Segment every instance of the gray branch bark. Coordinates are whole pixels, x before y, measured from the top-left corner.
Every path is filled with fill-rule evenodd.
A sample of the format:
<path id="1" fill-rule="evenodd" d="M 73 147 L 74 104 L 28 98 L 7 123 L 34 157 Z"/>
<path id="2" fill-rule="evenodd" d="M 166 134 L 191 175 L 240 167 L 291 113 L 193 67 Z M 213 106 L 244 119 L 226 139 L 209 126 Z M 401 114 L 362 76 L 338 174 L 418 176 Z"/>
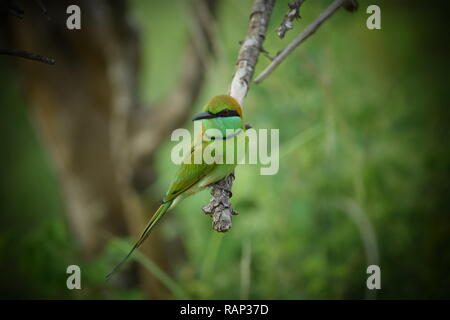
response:
<path id="1" fill-rule="evenodd" d="M 240 49 L 236 65 L 236 69 L 230 87 L 230 95 L 234 97 L 240 104 L 243 108 L 243 102 L 249 88 L 254 72 L 258 57 L 263 48 L 263 44 L 269 20 L 276 0 L 255 0 L 250 17 L 250 21 L 246 37 Z M 232 208 L 230 200 L 232 193 L 231 191 L 234 178 L 234 174 L 231 175 L 212 185 L 212 197 L 209 204 L 202 208 L 204 213 L 212 216 L 213 220 L 213 229 L 219 232 L 227 232 L 232 226 L 232 216 L 237 214 L 237 211 Z"/>
<path id="2" fill-rule="evenodd" d="M 243 101 L 248 91 L 254 72 L 258 57 L 263 47 L 263 43 L 267 29 L 268 23 L 276 0 L 255 0 L 250 17 L 250 22 L 246 38 L 241 47 L 236 64 L 236 69 L 231 83 L 230 94 L 232 96 L 243 106 Z"/>
<path id="3" fill-rule="evenodd" d="M 230 175 L 218 182 L 214 184 L 214 186 L 211 190 L 212 197 L 210 203 L 202 208 L 205 214 L 211 215 L 213 220 L 212 223 L 213 229 L 219 232 L 227 232 L 231 228 L 232 224 L 231 216 L 239 214 L 238 212 L 232 208 L 230 199 L 232 195 L 231 189 L 234 178 L 234 174 L 230 174 Z"/>
<path id="4" fill-rule="evenodd" d="M 287 31 L 291 30 L 293 27 L 293 21 L 301 18 L 300 15 L 300 8 L 302 4 L 303 4 L 305 0 L 297 0 L 290 3 L 288 3 L 289 9 L 284 18 L 282 22 L 277 30 L 277 36 L 283 39 Z"/>

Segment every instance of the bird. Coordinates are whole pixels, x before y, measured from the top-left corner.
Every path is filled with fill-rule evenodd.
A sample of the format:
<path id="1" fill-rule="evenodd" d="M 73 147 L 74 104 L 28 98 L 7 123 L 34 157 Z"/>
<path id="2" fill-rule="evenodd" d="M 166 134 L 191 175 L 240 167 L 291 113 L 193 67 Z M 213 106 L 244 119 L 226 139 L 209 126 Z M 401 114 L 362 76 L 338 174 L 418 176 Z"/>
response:
<path id="1" fill-rule="evenodd" d="M 191 146 L 189 153 L 181 164 L 164 197 L 160 206 L 152 216 L 138 239 L 130 251 L 112 271 L 107 275 L 107 279 L 111 278 L 124 264 L 132 254 L 148 237 L 155 226 L 165 214 L 182 200 L 189 196 L 193 195 L 233 173 L 238 161 L 236 153 L 239 135 L 245 131 L 242 109 L 238 101 L 230 95 L 222 94 L 224 95 L 218 95 L 210 99 L 203 108 L 202 112 L 195 116 L 191 121 L 201 121 L 201 128 L 199 136 L 195 139 Z M 223 160 L 210 163 L 206 161 L 196 161 L 195 159 L 205 160 L 203 152 L 207 146 L 211 148 L 214 143 L 221 143 L 223 144 L 215 149 L 220 153 L 216 155 L 215 159 L 221 158 Z M 226 161 L 227 155 L 226 150 L 231 150 L 233 153 L 233 161 Z M 232 149 L 226 149 L 226 143 L 233 143 Z"/>

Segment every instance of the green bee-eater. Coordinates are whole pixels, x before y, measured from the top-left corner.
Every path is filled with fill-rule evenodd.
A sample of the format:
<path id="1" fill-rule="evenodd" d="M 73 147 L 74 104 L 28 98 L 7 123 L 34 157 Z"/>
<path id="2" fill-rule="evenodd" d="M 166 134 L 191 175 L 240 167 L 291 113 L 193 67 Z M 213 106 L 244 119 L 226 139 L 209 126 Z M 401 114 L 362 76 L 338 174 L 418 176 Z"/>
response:
<path id="1" fill-rule="evenodd" d="M 218 148 L 218 150 L 223 150 L 222 156 L 224 160 L 220 163 L 216 163 L 208 164 L 203 161 L 195 161 L 195 159 L 199 159 L 203 160 L 203 151 L 211 144 L 220 142 L 224 145 L 233 139 L 234 146 L 233 152 L 236 153 L 237 143 L 237 138 L 244 129 L 242 114 L 242 110 L 238 102 L 232 97 L 228 95 L 218 95 L 209 100 L 202 112 L 193 118 L 193 121 L 202 121 L 200 136 L 192 143 L 188 161 L 184 161 L 181 165 L 164 198 L 161 205 L 153 215 L 142 233 L 139 239 L 127 255 L 114 269 L 107 277 L 108 278 L 123 265 L 128 258 L 146 239 L 156 224 L 167 211 L 175 206 L 179 201 L 204 189 L 210 185 L 224 178 L 234 171 L 237 162 L 236 160 L 231 163 L 225 161 L 226 156 L 225 147 Z M 214 136 L 206 135 L 209 129 L 215 129 L 208 132 L 214 132 Z M 227 129 L 234 131 L 231 135 L 227 133 Z M 232 158 L 236 159 L 235 154 Z"/>

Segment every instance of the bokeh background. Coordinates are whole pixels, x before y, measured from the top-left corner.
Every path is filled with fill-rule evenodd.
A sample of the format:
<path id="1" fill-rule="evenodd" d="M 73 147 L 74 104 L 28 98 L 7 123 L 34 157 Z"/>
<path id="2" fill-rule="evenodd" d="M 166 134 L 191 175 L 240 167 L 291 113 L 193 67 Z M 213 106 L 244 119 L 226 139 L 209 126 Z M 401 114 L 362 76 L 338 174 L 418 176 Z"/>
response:
<path id="1" fill-rule="evenodd" d="M 129 0 L 125 1 L 46 1 L 50 20 L 30 2 L 22 20 L 10 16 L 2 21 L 1 46 L 28 50 L 54 57 L 58 64 L 51 66 L 7 56 L 0 56 L 0 298 L 124 299 L 167 298 L 218 299 L 385 299 L 450 298 L 450 217 L 448 208 L 449 186 L 448 74 L 446 44 L 449 32 L 442 15 L 448 11 L 443 2 L 361 0 L 357 13 L 340 10 L 300 47 L 263 83 L 252 86 L 245 102 L 245 119 L 256 128 L 280 128 L 280 171 L 274 176 L 260 176 L 258 166 L 242 165 L 237 169 L 232 202 L 240 214 L 234 218 L 231 232 L 218 234 L 211 229 L 211 220 L 199 209 L 210 200 L 208 191 L 185 200 L 164 219 L 141 252 L 135 256 L 124 272 L 107 283 L 104 278 L 130 247 L 166 189 L 177 167 L 170 162 L 170 133 L 143 135 L 141 143 L 155 146 L 131 166 L 134 173 L 109 180 L 109 168 L 128 170 L 108 163 L 106 146 L 114 137 L 99 139 L 101 126 L 111 133 L 117 114 L 108 111 L 124 82 L 133 104 L 139 104 L 136 123 L 142 130 L 155 125 L 144 114 L 163 123 L 163 128 L 193 127 L 189 119 L 211 96 L 227 92 L 241 41 L 245 38 L 252 1 L 233 0 L 210 2 Z M 286 45 L 326 7 L 330 1 L 306 1 L 293 31 L 281 40 L 274 33 L 287 9 L 287 1 L 279 0 L 274 9 L 264 47 L 272 56 Z M 65 7 L 73 2 L 82 8 L 82 31 L 65 30 Z M 82 269 L 82 291 L 66 289 L 66 268 L 73 263 Z M 382 30 L 366 29 L 367 5 L 376 3 L 381 7 Z M 381 290 L 368 292 L 366 268 L 373 263 L 381 267 Z M 129 72 L 116 87 L 104 85 L 122 69 Z M 125 137 L 133 135 L 134 116 L 126 121 Z M 130 143 L 122 141 L 118 148 L 126 155 L 132 154 Z M 271 62 L 261 54 L 256 74 Z M 88 216 L 86 231 L 76 216 Z M 124 25 L 132 25 L 135 38 L 129 37 Z M 193 58 L 188 54 L 190 46 L 202 54 Z M 180 86 L 184 78 L 196 84 L 192 87 Z M 109 187 L 99 187 L 99 180 Z"/>

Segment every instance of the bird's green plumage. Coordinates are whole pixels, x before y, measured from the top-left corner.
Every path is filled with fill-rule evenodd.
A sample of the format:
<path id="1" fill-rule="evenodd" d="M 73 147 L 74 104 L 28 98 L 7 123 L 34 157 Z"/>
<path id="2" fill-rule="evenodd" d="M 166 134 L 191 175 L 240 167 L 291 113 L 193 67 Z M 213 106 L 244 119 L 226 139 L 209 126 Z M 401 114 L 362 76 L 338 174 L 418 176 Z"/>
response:
<path id="1" fill-rule="evenodd" d="M 230 96 L 226 95 L 220 95 L 211 99 L 205 106 L 203 110 L 209 114 L 208 118 L 202 119 L 202 130 L 201 134 L 193 144 L 190 154 L 187 156 L 190 161 L 182 163 L 163 200 L 163 204 L 158 209 L 151 218 L 139 239 L 127 255 L 108 276 L 108 278 L 122 266 L 129 257 L 145 240 L 149 235 L 153 228 L 165 213 L 183 199 L 200 191 L 212 184 L 224 178 L 234 171 L 237 161 L 232 164 L 226 164 L 224 160 L 222 164 L 214 163 L 208 164 L 203 161 L 197 163 L 194 161 L 196 156 L 203 160 L 203 151 L 212 144 L 221 142 L 230 143 L 231 139 L 236 140 L 237 138 L 233 136 L 227 140 L 219 140 L 227 137 L 227 129 L 239 130 L 244 131 L 242 119 L 242 111 L 238 102 Z M 217 140 L 205 139 L 205 133 L 209 129 L 218 129 L 220 137 L 212 136 Z M 222 151 L 222 155 L 225 160 L 226 156 L 225 147 L 217 149 Z M 236 153 L 236 143 L 232 152 Z M 231 111 L 228 116 L 227 111 Z"/>
<path id="2" fill-rule="evenodd" d="M 209 165 L 203 162 L 198 164 L 194 163 L 195 154 L 201 152 L 207 144 L 206 142 L 201 142 L 202 148 L 199 147 L 199 144 L 191 148 L 191 152 L 189 156 L 189 163 L 184 163 L 179 167 L 178 171 L 165 196 L 164 201 L 172 200 L 174 199 L 197 183 L 204 177 L 210 173 L 214 169 L 215 165 L 213 164 Z"/>

